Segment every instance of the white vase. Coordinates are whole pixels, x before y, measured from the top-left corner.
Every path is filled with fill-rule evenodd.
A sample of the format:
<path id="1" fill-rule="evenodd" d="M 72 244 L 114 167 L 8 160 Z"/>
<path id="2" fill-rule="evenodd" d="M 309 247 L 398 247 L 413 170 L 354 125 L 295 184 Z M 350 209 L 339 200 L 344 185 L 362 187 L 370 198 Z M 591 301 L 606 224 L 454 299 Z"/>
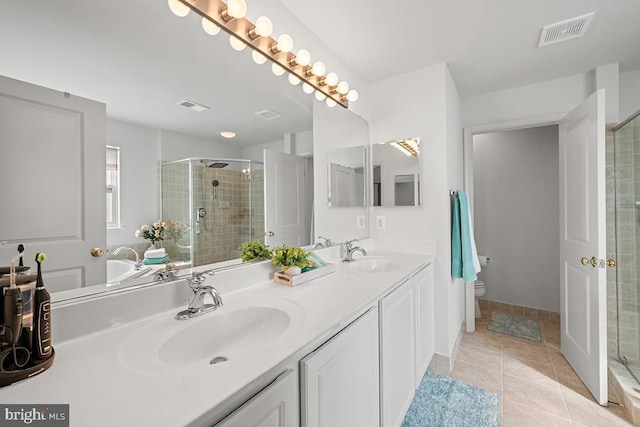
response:
<path id="1" fill-rule="evenodd" d="M 296 266 L 292 266 L 287 269 L 284 270 L 284 273 L 288 275 L 292 276 L 296 275 L 301 274 L 301 268 Z"/>

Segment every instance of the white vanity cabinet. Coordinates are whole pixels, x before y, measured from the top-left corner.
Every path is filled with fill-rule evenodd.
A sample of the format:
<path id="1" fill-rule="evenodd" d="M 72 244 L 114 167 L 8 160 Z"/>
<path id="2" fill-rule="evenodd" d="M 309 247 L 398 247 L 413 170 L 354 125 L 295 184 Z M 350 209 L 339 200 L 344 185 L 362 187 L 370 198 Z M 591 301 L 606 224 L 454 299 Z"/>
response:
<path id="1" fill-rule="evenodd" d="M 372 308 L 300 362 L 301 378 L 301 407 L 303 427 L 320 427 L 359 426 L 374 427 L 379 426 L 379 378 L 378 311 L 376 307 Z"/>
<path id="2" fill-rule="evenodd" d="M 417 296 L 415 281 L 413 276 L 379 301 L 380 313 L 381 399 L 381 421 L 383 427 L 394 427 L 400 425 L 413 397 L 416 386 L 416 350 L 417 324 L 416 320 Z"/>
<path id="3" fill-rule="evenodd" d="M 434 354 L 434 293 L 433 266 L 430 264 L 420 270 L 379 301 L 380 319 L 381 391 L 381 423 L 383 427 L 395 427 L 400 426 L 417 388 Z"/>
<path id="4" fill-rule="evenodd" d="M 289 369 L 282 374 L 272 383 L 216 425 L 214 427 L 294 427 L 299 426 L 299 404 L 296 371 Z"/>

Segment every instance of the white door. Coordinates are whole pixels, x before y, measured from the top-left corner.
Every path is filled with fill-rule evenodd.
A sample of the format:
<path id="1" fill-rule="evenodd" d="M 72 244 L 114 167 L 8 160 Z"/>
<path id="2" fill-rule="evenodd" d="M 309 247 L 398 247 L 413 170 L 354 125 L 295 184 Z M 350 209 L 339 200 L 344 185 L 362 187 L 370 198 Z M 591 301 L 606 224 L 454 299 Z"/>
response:
<path id="1" fill-rule="evenodd" d="M 329 202 L 330 206 L 349 207 L 356 206 L 355 199 L 356 185 L 355 187 L 356 178 L 355 169 L 345 166 L 333 163 L 330 163 L 330 180 L 331 184 L 330 191 L 330 198 Z"/>
<path id="2" fill-rule="evenodd" d="M 560 255 L 561 277 L 561 351 L 599 403 L 607 405 L 606 316 L 606 277 L 604 268 L 605 248 L 605 134 L 604 90 L 598 90 L 562 120 L 559 127 L 560 159 Z M 593 266 L 589 263 L 583 266 L 581 258 L 588 260 L 594 259 Z"/>
<path id="3" fill-rule="evenodd" d="M 45 285 L 53 292 L 106 282 L 106 260 L 91 255 L 91 249 L 95 247 L 106 249 L 106 171 L 105 167 L 106 125 L 106 112 L 104 104 L 0 76 L 0 218 L 0 241 L 8 242 L 0 248 L 0 265 L 7 265 L 10 258 L 17 254 L 17 247 L 21 242 L 26 248 L 25 265 L 35 266 L 34 257 L 39 251 L 47 254 L 47 260 L 43 265 Z"/>
<path id="4" fill-rule="evenodd" d="M 272 248 L 284 243 L 290 246 L 302 246 L 307 244 L 305 190 L 305 161 L 303 157 L 264 149 L 265 199 L 265 244 Z"/>

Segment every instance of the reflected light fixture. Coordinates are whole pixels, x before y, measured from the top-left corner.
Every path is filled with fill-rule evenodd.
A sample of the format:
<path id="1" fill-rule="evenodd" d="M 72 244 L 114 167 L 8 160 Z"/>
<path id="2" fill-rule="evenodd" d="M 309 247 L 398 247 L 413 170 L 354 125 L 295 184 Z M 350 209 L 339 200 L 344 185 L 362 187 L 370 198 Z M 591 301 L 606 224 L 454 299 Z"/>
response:
<path id="1" fill-rule="evenodd" d="M 236 135 L 236 133 L 231 131 L 224 131 L 220 132 L 220 135 L 227 139 L 234 138 Z"/>
<path id="2" fill-rule="evenodd" d="M 419 154 L 420 148 L 420 143 L 418 138 L 409 138 L 407 139 L 399 140 L 391 142 L 390 143 L 393 147 L 397 149 L 407 156 L 411 156 L 415 157 Z"/>
<path id="3" fill-rule="evenodd" d="M 203 29 L 207 34 L 212 35 L 216 35 L 221 31 L 220 27 L 206 18 L 202 18 L 202 25 Z"/>
<path id="4" fill-rule="evenodd" d="M 338 104 L 347 109 L 348 104 L 358 99 L 358 92 L 349 88 L 348 82 L 340 81 L 335 73 L 325 75 L 326 65 L 320 61 L 311 62 L 311 54 L 305 49 L 299 49 L 297 53 L 293 53 L 293 38 L 287 34 L 282 34 L 276 39 L 272 38 L 273 24 L 267 16 L 260 16 L 254 23 L 245 18 L 247 11 L 247 5 L 245 0 L 172 0 L 168 0 L 169 7 L 174 14 L 181 17 L 185 16 L 192 10 L 203 18 L 202 27 L 208 34 L 215 35 L 221 30 L 229 34 L 231 46 L 236 50 L 244 50 L 248 45 L 252 50 L 252 59 L 258 64 L 264 63 L 267 59 L 273 62 L 272 69 L 278 76 L 288 72 L 289 82 L 294 85 L 303 82 L 303 91 L 308 94 L 316 93 L 316 99 L 325 100 L 327 106 L 332 107 Z"/>

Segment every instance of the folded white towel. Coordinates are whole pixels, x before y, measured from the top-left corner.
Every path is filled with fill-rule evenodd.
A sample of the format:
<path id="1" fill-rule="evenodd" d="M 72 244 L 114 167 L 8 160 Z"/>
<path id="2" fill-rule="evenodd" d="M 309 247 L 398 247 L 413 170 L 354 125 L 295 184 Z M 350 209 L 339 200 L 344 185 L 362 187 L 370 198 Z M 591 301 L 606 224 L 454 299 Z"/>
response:
<path id="1" fill-rule="evenodd" d="M 166 254 L 165 248 L 161 248 L 157 249 L 150 249 L 146 251 L 145 250 L 144 257 L 147 258 L 161 258 L 165 256 Z"/>

